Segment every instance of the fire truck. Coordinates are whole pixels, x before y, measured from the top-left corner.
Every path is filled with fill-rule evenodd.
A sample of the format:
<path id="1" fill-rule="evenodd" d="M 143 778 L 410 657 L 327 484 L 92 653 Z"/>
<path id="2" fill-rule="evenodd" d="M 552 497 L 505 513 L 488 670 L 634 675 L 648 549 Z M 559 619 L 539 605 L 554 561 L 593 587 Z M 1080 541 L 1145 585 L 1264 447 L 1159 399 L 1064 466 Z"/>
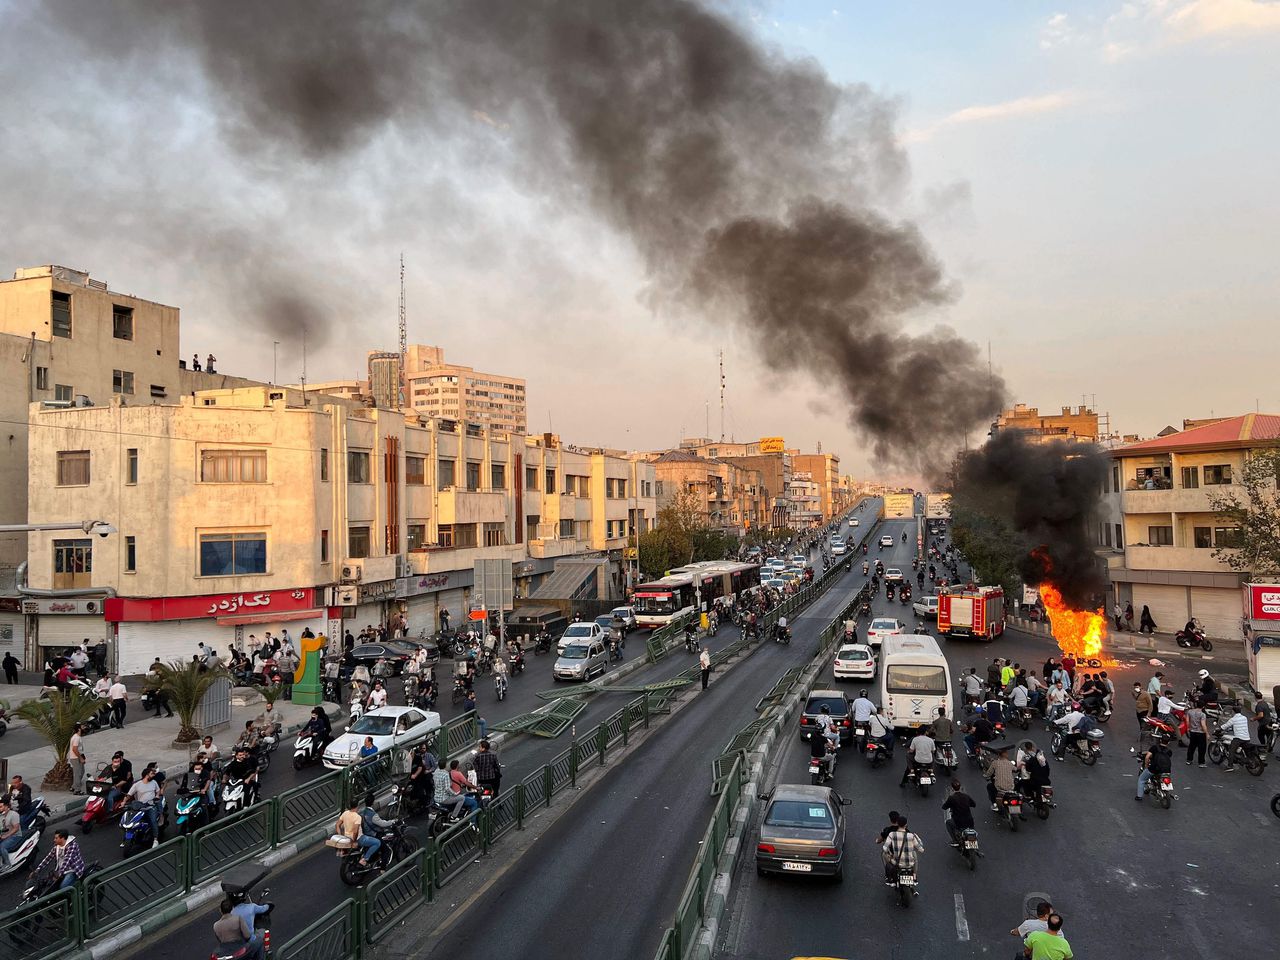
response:
<path id="1" fill-rule="evenodd" d="M 1005 627 L 1004 596 L 1002 588 L 997 586 L 980 586 L 973 589 L 959 588 L 949 588 L 939 595 L 938 610 L 938 631 L 946 637 L 973 637 L 990 641 L 1002 634 Z"/>

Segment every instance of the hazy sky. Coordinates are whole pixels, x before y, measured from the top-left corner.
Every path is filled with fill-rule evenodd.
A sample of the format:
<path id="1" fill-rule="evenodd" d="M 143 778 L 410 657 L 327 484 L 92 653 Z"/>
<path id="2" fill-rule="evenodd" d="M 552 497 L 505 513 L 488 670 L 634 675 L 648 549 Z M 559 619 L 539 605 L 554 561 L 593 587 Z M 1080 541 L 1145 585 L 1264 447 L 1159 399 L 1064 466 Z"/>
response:
<path id="1" fill-rule="evenodd" d="M 224 372 L 269 378 L 272 334 L 264 332 L 254 278 L 267 274 L 330 305 L 343 327 L 308 352 L 310 380 L 361 376 L 364 350 L 394 346 L 399 252 L 408 260 L 409 341 L 441 345 L 451 360 L 528 379 L 531 430 L 551 428 L 572 442 L 643 448 L 672 444 L 682 435 L 719 434 L 717 350 L 726 351 L 726 432 L 740 440 L 782 434 L 790 445 L 836 451 L 855 475 L 868 471 L 865 444 L 850 428 L 840 394 L 811 376 L 777 375 L 740 335 L 649 308 L 646 273 L 630 241 L 591 214 L 537 189 L 537 175 L 501 123 L 479 115 L 453 137 L 434 139 L 389 127 L 352 154 L 305 161 L 286 151 L 242 149 L 244 135 L 191 61 L 144 43 L 111 42 L 107 71 L 58 39 L 27 1 L 0 0 L 0 188 L 4 194 L 0 271 L 49 261 L 88 270 L 114 288 L 183 308 L 183 355 L 215 353 Z M 990 349 L 1014 399 L 1050 410 L 1092 395 L 1117 430 L 1148 435 L 1183 418 L 1280 408 L 1272 387 L 1280 241 L 1280 3 L 1251 0 L 1156 0 L 1129 3 L 945 2 L 721 4 L 764 44 L 818 63 L 837 83 L 864 83 L 898 105 L 897 134 L 912 168 L 905 185 L 879 199 L 886 216 L 916 221 L 960 291 L 951 303 L 912 317 L 923 329 L 942 322 Z M 282 346 L 281 374 L 297 379 L 302 357 Z M 412 87 L 392 94 L 412 102 Z"/>

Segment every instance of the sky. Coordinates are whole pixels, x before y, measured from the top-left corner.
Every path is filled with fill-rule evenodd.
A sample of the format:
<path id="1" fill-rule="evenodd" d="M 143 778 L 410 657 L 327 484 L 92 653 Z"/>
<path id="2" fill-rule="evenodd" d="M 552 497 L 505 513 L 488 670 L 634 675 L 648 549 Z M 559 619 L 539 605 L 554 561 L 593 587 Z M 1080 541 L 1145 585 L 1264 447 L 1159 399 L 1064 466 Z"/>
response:
<path id="1" fill-rule="evenodd" d="M 83 46 L 66 43 L 60 23 L 26 0 L 0 2 L 0 186 L 7 223 L 0 231 L 0 272 L 51 261 L 88 271 L 117 290 L 182 307 L 184 355 L 215 353 L 223 373 L 270 378 L 273 339 L 281 339 L 281 379 L 301 376 L 302 352 L 287 319 L 317 300 L 342 321 L 308 342 L 307 375 L 313 381 L 361 376 L 365 350 L 395 347 L 399 256 L 405 256 L 410 341 L 442 345 L 450 361 L 527 378 L 530 430 L 553 430 L 572 443 L 641 449 L 668 447 L 682 436 L 721 434 L 718 353 L 725 352 L 725 437 L 785 436 L 789 446 L 839 453 L 846 473 L 885 474 L 828 373 L 788 369 L 736 325 L 668 308 L 633 238 L 590 207 L 540 185 L 537 164 L 499 119 L 473 113 L 455 131 L 386 124 L 346 154 L 315 156 L 244 141 L 261 133 L 231 109 L 218 83 L 234 83 L 149 40 L 87 31 Z M 779 56 L 815 62 L 836 84 L 866 85 L 893 108 L 893 132 L 910 172 L 873 197 L 886 218 L 915 223 L 943 266 L 952 296 L 901 318 L 914 331 L 943 323 L 980 346 L 1015 400 L 1051 410 L 1089 398 L 1117 432 L 1148 436 L 1185 418 L 1280 409 L 1273 385 L 1280 223 L 1276 172 L 1280 155 L 1280 2 L 1257 0 L 1148 0 L 1144 2 L 753 2 L 714 5 Z M 416 89 L 407 84 L 387 92 L 394 102 L 412 109 Z M 333 49 L 339 83 L 345 50 Z M 342 23 L 316 24 L 340 38 Z"/>

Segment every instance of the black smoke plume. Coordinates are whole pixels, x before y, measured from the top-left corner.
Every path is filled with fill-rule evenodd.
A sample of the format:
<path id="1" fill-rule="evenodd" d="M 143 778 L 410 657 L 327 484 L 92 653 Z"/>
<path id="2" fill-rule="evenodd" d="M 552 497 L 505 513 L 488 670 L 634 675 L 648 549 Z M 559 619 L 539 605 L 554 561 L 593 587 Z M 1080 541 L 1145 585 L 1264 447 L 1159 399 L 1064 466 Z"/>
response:
<path id="1" fill-rule="evenodd" d="M 765 363 L 777 371 L 811 373 L 837 391 L 879 459 L 918 468 L 937 467 L 971 427 L 999 409 L 1004 384 L 989 377 L 974 346 L 948 329 L 913 334 L 905 327 L 917 313 L 948 301 L 955 293 L 917 230 L 874 212 L 879 201 L 897 195 L 906 177 L 906 159 L 894 139 L 895 104 L 862 86 L 834 84 L 813 61 L 792 59 L 762 46 L 718 9 L 687 0 L 465 0 L 414 4 L 339 0 L 222 0 L 216 3 L 54 0 L 40 6 L 47 28 L 76 43 L 59 61 L 88 56 L 108 68 L 141 49 L 192 69 L 219 113 L 225 138 L 253 165 L 273 168 L 297 162 L 332 171 L 331 189 L 342 190 L 343 164 L 356 163 L 383 138 L 409 139 L 428 152 L 458 137 L 496 137 L 500 148 L 517 152 L 528 186 L 558 200 L 590 207 L 630 238 L 648 266 L 650 301 L 710 323 L 737 323 L 753 338 Z M 389 178 L 388 193 L 404 187 Z"/>
<path id="2" fill-rule="evenodd" d="M 1092 445 L 1057 441 L 1046 444 L 1030 443 L 1018 431 L 1001 431 L 980 448 L 957 456 L 952 486 L 958 541 L 975 538 L 974 554 L 988 553 L 991 569 L 1013 566 L 1024 584 L 1037 585 L 1047 580 L 1059 588 L 1066 602 L 1075 609 L 1094 608 L 1105 586 L 1094 545 L 1094 521 L 1108 467 L 1106 455 Z"/>

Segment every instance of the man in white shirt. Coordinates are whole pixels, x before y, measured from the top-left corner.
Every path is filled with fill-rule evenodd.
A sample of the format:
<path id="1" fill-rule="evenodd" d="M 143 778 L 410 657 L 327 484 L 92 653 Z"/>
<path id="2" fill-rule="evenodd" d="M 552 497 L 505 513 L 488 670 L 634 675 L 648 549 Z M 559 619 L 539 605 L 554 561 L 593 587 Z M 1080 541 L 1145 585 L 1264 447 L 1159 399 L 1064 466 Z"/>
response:
<path id="1" fill-rule="evenodd" d="M 88 654 L 83 648 L 77 647 L 71 654 L 69 658 L 70 665 L 75 672 L 82 675 L 89 660 Z"/>
<path id="2" fill-rule="evenodd" d="M 899 786 L 905 786 L 912 771 L 917 768 L 922 772 L 931 770 L 935 757 L 935 744 L 932 738 L 927 733 L 925 728 L 921 728 L 920 732 L 910 741 L 908 762 Z"/>
<path id="3" fill-rule="evenodd" d="M 381 680 L 376 680 L 373 687 L 369 695 L 368 704 L 370 709 L 374 709 L 386 706 L 387 700 L 387 691 L 383 688 Z"/>
<path id="4" fill-rule="evenodd" d="M 1011 696 L 1012 698 L 1012 705 L 1016 708 L 1025 708 L 1029 705 L 1029 700 L 1027 688 L 1018 682 L 1013 688 Z"/>
<path id="5" fill-rule="evenodd" d="M 894 734 L 885 721 L 878 707 L 868 720 L 868 740 L 874 740 L 880 743 L 885 749 L 888 756 L 892 755 L 894 744 Z"/>
<path id="6" fill-rule="evenodd" d="M 1229 732 L 1231 738 L 1228 748 L 1227 764 L 1225 768 L 1225 772 L 1233 772 L 1235 768 L 1235 761 L 1238 754 L 1243 755 L 1243 747 L 1250 742 L 1250 733 L 1248 720 L 1242 711 L 1242 707 L 1237 704 L 1231 717 L 1220 725 L 1219 729 Z"/>
<path id="7" fill-rule="evenodd" d="M 124 725 L 128 699 L 127 689 L 123 683 L 121 677 L 117 675 L 108 690 L 107 697 L 112 707 L 112 719 L 110 725 L 117 728 L 122 729 Z"/>
<path id="8" fill-rule="evenodd" d="M 70 791 L 75 795 L 82 795 L 84 791 L 84 778 L 86 759 L 83 749 L 82 724 L 76 724 L 69 745 L 68 759 L 73 771 L 73 783 Z"/>
<path id="9" fill-rule="evenodd" d="M 874 713 L 876 709 L 875 704 L 867 698 L 867 690 L 861 690 L 857 699 L 852 703 L 854 722 L 858 724 L 866 724 Z"/>
<path id="10" fill-rule="evenodd" d="M 1061 681 L 1057 681 L 1053 686 L 1048 689 L 1046 696 L 1046 700 L 1048 707 L 1048 715 L 1052 716 L 1055 710 L 1059 709 L 1065 706 L 1067 702 L 1067 692 Z"/>

